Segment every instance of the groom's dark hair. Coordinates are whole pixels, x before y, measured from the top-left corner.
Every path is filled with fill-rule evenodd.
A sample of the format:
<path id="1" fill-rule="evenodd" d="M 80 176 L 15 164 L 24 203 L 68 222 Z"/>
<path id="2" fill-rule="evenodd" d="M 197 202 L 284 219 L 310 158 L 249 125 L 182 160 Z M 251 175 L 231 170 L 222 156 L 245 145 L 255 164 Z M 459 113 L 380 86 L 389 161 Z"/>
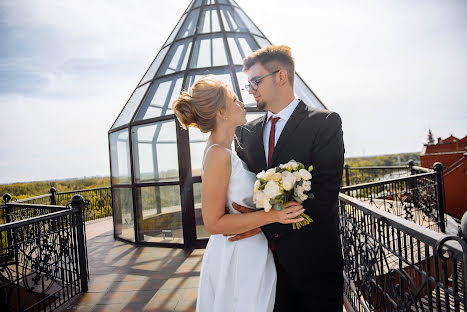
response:
<path id="1" fill-rule="evenodd" d="M 281 69 L 285 69 L 288 75 L 288 79 L 292 87 L 293 86 L 294 80 L 294 60 L 291 53 L 291 48 L 285 45 L 269 45 L 256 51 L 247 57 L 243 61 L 243 71 L 247 71 L 254 65 L 259 62 L 264 68 L 270 72 Z"/>

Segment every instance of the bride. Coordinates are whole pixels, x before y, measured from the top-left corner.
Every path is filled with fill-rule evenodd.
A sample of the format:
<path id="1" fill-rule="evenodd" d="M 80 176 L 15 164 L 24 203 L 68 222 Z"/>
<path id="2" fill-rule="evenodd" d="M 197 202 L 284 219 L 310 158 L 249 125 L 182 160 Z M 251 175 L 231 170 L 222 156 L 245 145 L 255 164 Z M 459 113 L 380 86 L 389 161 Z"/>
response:
<path id="1" fill-rule="evenodd" d="M 253 186 L 256 180 L 255 174 L 249 171 L 246 165 L 231 149 L 236 127 L 246 123 L 246 112 L 243 104 L 228 85 L 211 75 L 207 75 L 195 82 L 191 89 L 191 94 L 184 91 L 172 105 L 175 114 L 183 127 L 197 127 L 204 133 L 211 132 L 204 153 L 202 168 L 202 215 L 205 227 L 211 235 L 204 254 L 201 270 L 196 310 L 201 312 L 214 311 L 245 311 L 257 312 L 273 310 L 276 290 L 276 273 L 274 261 L 266 238 L 262 232 L 249 238 L 233 242 L 229 241 L 227 236 L 246 232 L 264 225 L 276 222 L 287 224 L 299 222 L 304 219 L 293 219 L 303 212 L 302 206 L 295 202 L 289 202 L 281 212 L 272 209 L 268 212 L 261 210 L 246 214 L 239 214 L 232 206 L 233 202 L 248 207 L 254 208 L 253 197 Z M 229 210 L 227 214 L 225 206 Z"/>

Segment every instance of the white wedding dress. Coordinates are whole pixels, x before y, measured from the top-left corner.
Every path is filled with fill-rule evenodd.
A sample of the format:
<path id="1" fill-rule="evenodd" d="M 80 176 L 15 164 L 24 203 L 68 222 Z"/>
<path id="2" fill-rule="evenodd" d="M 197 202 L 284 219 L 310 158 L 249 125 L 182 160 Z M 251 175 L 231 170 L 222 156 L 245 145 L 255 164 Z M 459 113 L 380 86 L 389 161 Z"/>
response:
<path id="1" fill-rule="evenodd" d="M 246 312 L 263 312 L 272 311 L 274 306 L 276 289 L 276 271 L 273 257 L 264 234 L 261 232 L 256 235 L 245 239 L 233 242 L 228 241 L 228 237 L 221 234 L 211 235 L 204 254 L 201 270 L 196 311 L 201 312 L 227 312 L 231 311 Z M 248 170 L 246 164 L 232 151 L 228 150 L 231 155 L 231 164 L 232 168 L 227 195 L 227 204 L 231 214 L 240 213 L 232 208 L 232 202 L 248 207 L 254 207 L 253 199 L 253 186 L 257 176 Z"/>

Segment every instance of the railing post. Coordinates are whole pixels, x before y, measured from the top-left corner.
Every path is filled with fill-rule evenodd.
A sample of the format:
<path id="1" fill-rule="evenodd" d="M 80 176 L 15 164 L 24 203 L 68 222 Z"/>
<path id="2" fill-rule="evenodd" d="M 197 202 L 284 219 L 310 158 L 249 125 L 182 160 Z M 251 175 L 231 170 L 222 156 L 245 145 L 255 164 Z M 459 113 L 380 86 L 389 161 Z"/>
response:
<path id="1" fill-rule="evenodd" d="M 73 196 L 71 204 L 73 209 L 77 209 L 76 216 L 76 223 L 78 244 L 79 266 L 79 272 L 81 283 L 81 290 L 86 293 L 88 289 L 88 278 L 86 252 L 86 245 L 84 232 L 83 211 L 85 203 L 81 195 L 77 194 Z"/>
<path id="2" fill-rule="evenodd" d="M 11 222 L 11 206 L 7 204 L 9 203 L 12 197 L 9 193 L 5 193 L 3 196 L 3 200 L 5 205 L 5 211 L 4 209 L 5 217 L 5 221 L 7 224 Z M 8 258 L 11 259 L 14 257 L 13 250 L 10 248 L 13 244 L 12 230 L 7 230 L 7 238 L 8 254 Z"/>
<path id="3" fill-rule="evenodd" d="M 444 187 L 443 178 L 443 167 L 441 163 L 439 162 L 435 162 L 437 163 L 434 163 L 433 167 L 436 173 L 436 180 L 437 184 L 436 189 L 438 204 L 438 210 L 440 226 L 440 230 L 444 233 L 445 233 L 445 215 L 444 217 L 445 211 Z"/>
<path id="4" fill-rule="evenodd" d="M 409 160 L 408 164 L 410 171 L 410 175 L 414 175 L 415 174 L 414 170 L 415 171 L 413 167 L 414 166 L 414 162 L 413 160 Z"/>
<path id="5" fill-rule="evenodd" d="M 51 187 L 49 191 L 50 195 L 51 193 L 50 200 L 50 205 L 56 205 L 56 195 L 55 197 L 56 192 L 57 192 L 55 187 Z"/>
<path id="6" fill-rule="evenodd" d="M 351 167 L 347 164 L 344 165 L 345 170 L 346 184 L 346 186 L 349 186 L 350 185 L 349 174 L 349 167 Z"/>

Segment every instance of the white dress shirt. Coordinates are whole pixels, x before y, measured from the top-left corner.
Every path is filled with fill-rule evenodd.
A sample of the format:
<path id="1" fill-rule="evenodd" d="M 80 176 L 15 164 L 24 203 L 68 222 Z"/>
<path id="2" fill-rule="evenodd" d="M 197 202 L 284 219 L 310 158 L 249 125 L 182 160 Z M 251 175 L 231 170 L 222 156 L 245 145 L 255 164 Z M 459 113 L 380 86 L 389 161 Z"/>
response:
<path id="1" fill-rule="evenodd" d="M 265 152 L 266 162 L 268 158 L 269 142 L 269 136 L 271 125 L 270 117 L 280 117 L 280 119 L 276 122 L 275 131 L 274 145 L 276 145 L 279 137 L 286 124 L 288 120 L 299 103 L 299 100 L 295 97 L 294 100 L 278 113 L 274 114 L 268 111 L 267 116 L 267 121 L 263 131 L 263 143 Z"/>

